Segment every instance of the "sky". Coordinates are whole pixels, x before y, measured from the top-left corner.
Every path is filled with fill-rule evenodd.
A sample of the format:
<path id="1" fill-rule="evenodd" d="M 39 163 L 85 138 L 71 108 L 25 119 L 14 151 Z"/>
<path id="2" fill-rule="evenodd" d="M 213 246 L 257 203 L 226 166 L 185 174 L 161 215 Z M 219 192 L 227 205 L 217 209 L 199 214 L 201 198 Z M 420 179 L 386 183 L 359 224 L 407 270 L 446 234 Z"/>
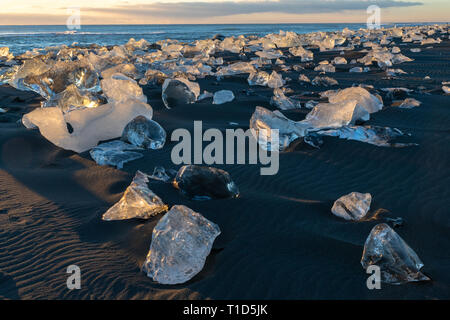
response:
<path id="1" fill-rule="evenodd" d="M 366 22 L 368 16 L 367 7 L 371 5 L 379 5 L 380 11 L 381 23 L 404 22 L 450 22 L 450 0 L 127 0 L 1 0 L 0 25 L 65 25 L 68 18 L 75 10 L 79 9 L 81 24 L 175 24 L 192 23 L 196 24 L 249 23 L 319 23 Z"/>

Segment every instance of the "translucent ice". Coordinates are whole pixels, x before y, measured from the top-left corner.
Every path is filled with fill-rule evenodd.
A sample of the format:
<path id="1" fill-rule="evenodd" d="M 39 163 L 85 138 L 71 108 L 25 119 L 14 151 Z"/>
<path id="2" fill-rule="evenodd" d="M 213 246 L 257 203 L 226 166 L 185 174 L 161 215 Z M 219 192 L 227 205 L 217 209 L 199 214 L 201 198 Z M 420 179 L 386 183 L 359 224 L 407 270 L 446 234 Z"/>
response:
<path id="1" fill-rule="evenodd" d="M 258 142 L 263 149 L 273 151 L 282 151 L 288 147 L 293 141 L 301 137 L 304 137 L 308 132 L 309 125 L 293 121 L 287 118 L 280 112 L 278 110 L 273 112 L 263 107 L 257 107 L 250 120 L 250 129 L 253 129 Z M 271 134 L 273 129 L 278 130 L 279 137 L 279 141 L 275 141 L 276 145 L 272 145 L 271 141 L 273 138 Z"/>
<path id="2" fill-rule="evenodd" d="M 210 252 L 215 238 L 220 234 L 220 230 L 218 226 L 205 218 L 200 214 L 185 206 L 177 205 L 172 207 L 170 211 L 163 216 L 153 230 L 152 240 L 148 254 L 142 269 L 147 275 L 155 281 L 162 284 L 178 284 L 183 283 L 191 279 L 203 269 L 206 259 Z"/>
<path id="3" fill-rule="evenodd" d="M 378 266 L 381 271 L 381 281 L 386 283 L 395 284 L 403 284 L 408 282 L 423 281 L 431 280 L 430 278 L 423 274 L 420 270 L 424 265 L 418 256 L 396 232 L 386 224 L 382 223 L 375 226 L 371 231 L 365 243 L 363 253 L 361 260 L 362 267 L 365 269 L 372 265 Z"/>
<path id="4" fill-rule="evenodd" d="M 42 107 L 57 107 L 61 109 L 64 113 L 72 111 L 76 109 L 89 108 L 94 108 L 100 105 L 102 102 L 99 97 L 97 97 L 93 94 L 88 91 L 81 91 L 73 84 L 68 86 L 65 90 L 60 93 L 53 95 L 49 100 L 42 103 Z"/>
<path id="5" fill-rule="evenodd" d="M 332 78 L 328 77 L 323 77 L 317 76 L 312 80 L 312 84 L 314 85 L 323 86 L 329 86 L 338 85 L 338 81 Z"/>
<path id="6" fill-rule="evenodd" d="M 144 157 L 141 153 L 131 151 L 134 150 L 142 150 L 142 149 L 119 140 L 103 143 L 93 148 L 90 152 L 92 158 L 97 164 L 102 165 L 108 165 L 115 166 L 120 169 L 122 168 L 125 163 Z"/>
<path id="7" fill-rule="evenodd" d="M 289 51 L 293 56 L 300 57 L 302 62 L 312 61 L 313 59 L 313 52 L 310 51 L 303 48 L 303 47 L 300 46 L 295 48 L 290 48 Z"/>
<path id="8" fill-rule="evenodd" d="M 371 193 L 366 193 L 352 192 L 351 194 L 345 195 L 341 197 L 335 201 L 331 210 L 333 214 L 346 220 L 353 220 L 357 221 L 363 219 L 369 211 L 372 198 Z"/>
<path id="9" fill-rule="evenodd" d="M 254 72 L 250 74 L 248 80 L 247 80 L 250 86 L 256 86 L 254 85 L 263 86 L 267 86 L 269 80 L 269 76 L 270 77 L 268 73 L 264 71 L 260 71 L 258 72 Z"/>
<path id="10" fill-rule="evenodd" d="M 130 100 L 116 103 L 111 103 L 102 105 L 95 108 L 90 108 L 75 110 L 64 115 L 62 110 L 57 107 L 43 108 L 38 108 L 23 116 L 22 121 L 26 128 L 32 128 L 38 127 L 42 135 L 54 144 L 62 148 L 72 150 L 78 152 L 84 152 L 96 146 L 99 141 L 105 141 L 120 137 L 126 125 L 137 116 L 142 115 L 151 118 L 153 112 L 150 106 L 140 101 Z M 74 131 L 70 133 L 68 129 L 68 123 Z"/>
<path id="11" fill-rule="evenodd" d="M 166 141 L 166 133 L 164 129 L 156 122 L 143 116 L 138 116 L 126 125 L 123 131 L 122 136 L 122 140 L 130 143 L 136 146 L 141 147 L 147 149 L 162 149 Z"/>
<path id="12" fill-rule="evenodd" d="M 238 62 L 236 63 L 222 67 L 216 72 L 216 76 L 226 76 L 235 75 L 239 74 L 252 73 L 256 72 L 254 65 L 248 62 Z"/>
<path id="13" fill-rule="evenodd" d="M 103 93 L 107 98 L 109 102 L 117 102 L 126 100 L 133 99 L 141 101 L 146 104 L 147 98 L 143 93 L 142 88 L 138 85 L 136 81 L 120 73 L 115 73 L 111 77 L 101 80 L 101 86 Z"/>
<path id="14" fill-rule="evenodd" d="M 268 79 L 267 86 L 274 89 L 282 87 L 285 83 L 285 82 L 280 74 L 279 74 L 275 71 L 273 71 L 269 77 Z"/>
<path id="15" fill-rule="evenodd" d="M 191 104 L 196 101 L 200 94 L 200 87 L 198 83 L 190 81 L 184 78 L 177 78 L 175 79 L 166 79 L 162 87 L 162 99 L 166 108 L 170 109 L 177 106 L 181 104 Z"/>
<path id="16" fill-rule="evenodd" d="M 213 104 L 217 104 L 218 105 L 233 101 L 235 98 L 235 97 L 232 91 L 228 90 L 221 90 L 216 92 L 215 91 L 213 98 Z"/>
<path id="17" fill-rule="evenodd" d="M 38 58 L 32 58 L 34 59 L 25 60 L 23 64 L 19 68 L 10 81 L 9 84 L 13 87 L 20 90 L 30 90 L 29 86 L 25 86 L 23 82 L 26 77 L 31 76 L 35 76 L 40 75 L 49 70 L 52 66 L 52 64 L 48 64 Z"/>
<path id="18" fill-rule="evenodd" d="M 314 68 L 314 71 L 321 72 L 334 73 L 336 70 L 334 66 L 330 64 L 322 64 Z"/>
<path id="19" fill-rule="evenodd" d="M 336 103 L 353 100 L 357 101 L 357 105 L 365 109 L 370 113 L 379 112 L 383 107 L 383 103 L 380 98 L 373 95 L 369 93 L 366 89 L 359 87 L 351 87 L 339 91 L 333 95 L 329 95 L 328 98 L 330 103 Z"/>
<path id="20" fill-rule="evenodd" d="M 152 175 L 147 177 L 150 179 L 156 180 L 158 181 L 169 182 L 172 180 L 173 176 L 169 175 L 171 172 L 166 172 L 165 168 L 160 166 L 156 166 Z M 175 176 L 177 172 L 175 170 Z"/>
<path id="21" fill-rule="evenodd" d="M 103 214 L 102 219 L 107 221 L 133 219 L 133 218 L 148 219 L 160 213 L 167 211 L 168 207 L 153 191 L 148 188 L 147 183 L 149 181 L 147 175 L 139 171 L 138 170 L 133 180 L 129 186 L 125 191 L 121 199 L 106 212 Z"/>
<path id="22" fill-rule="evenodd" d="M 420 106 L 421 104 L 421 102 L 413 98 L 406 98 L 406 99 L 402 101 L 402 102 L 399 106 L 399 108 L 408 109 L 414 108 Z"/>
<path id="23" fill-rule="evenodd" d="M 238 188 L 227 171 L 219 169 L 205 166 L 187 165 L 180 168 L 177 175 L 174 180 L 173 185 L 189 198 L 196 200 L 231 198 L 235 198 L 239 196 L 239 192 Z"/>
<path id="24" fill-rule="evenodd" d="M 301 104 L 300 101 L 297 101 L 288 97 L 286 97 L 282 89 L 278 88 L 274 90 L 274 95 L 271 99 L 271 104 L 282 110 L 286 110 L 293 109 L 301 108 Z"/>
<path id="25" fill-rule="evenodd" d="M 357 121 L 361 120 L 365 121 L 369 119 L 369 114 L 367 110 L 357 105 L 357 100 L 351 100 L 335 103 L 320 103 L 315 106 L 302 122 L 307 123 L 312 127 L 316 129 L 325 128 L 339 128 L 349 124 L 353 124 Z"/>
<path id="26" fill-rule="evenodd" d="M 394 143 L 390 141 L 398 137 L 405 136 L 403 132 L 398 129 L 394 128 L 373 126 L 346 126 L 336 129 L 319 131 L 318 134 L 322 135 L 339 137 L 339 138 L 343 139 L 359 141 L 371 144 L 382 147 L 404 147 L 417 145 L 413 143 Z"/>

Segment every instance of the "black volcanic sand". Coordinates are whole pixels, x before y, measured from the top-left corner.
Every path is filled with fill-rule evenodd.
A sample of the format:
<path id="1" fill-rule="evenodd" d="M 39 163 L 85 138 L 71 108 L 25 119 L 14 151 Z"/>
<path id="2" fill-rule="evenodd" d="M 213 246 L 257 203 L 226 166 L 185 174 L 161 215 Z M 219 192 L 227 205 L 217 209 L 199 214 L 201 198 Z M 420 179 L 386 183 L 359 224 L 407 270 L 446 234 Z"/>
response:
<path id="1" fill-rule="evenodd" d="M 450 81 L 450 42 L 447 40 L 417 54 L 407 50 L 417 45 L 401 45 L 402 52 L 416 61 L 394 66 L 409 73 L 398 79 L 385 79 L 385 74 L 380 69 L 361 74 L 344 72 L 351 66 L 340 66 L 335 74 L 326 74 L 340 81 L 339 89 L 362 83 L 372 85 L 377 89 L 388 87 L 405 87 L 415 90 L 410 96 L 423 102 L 420 107 L 408 110 L 396 108 L 384 97 L 386 108 L 372 116 L 368 124 L 395 127 L 411 134 L 405 141 L 419 143 L 418 147 L 386 148 L 328 137 L 320 151 L 301 143 L 280 156 L 280 170 L 276 176 L 260 176 L 259 165 L 235 165 L 217 166 L 228 171 L 240 188 L 241 198 L 231 200 L 189 201 L 169 185 L 153 181 L 149 185 L 168 205 L 185 204 L 220 226 L 222 233 L 218 238 L 202 272 L 186 284 L 171 286 L 156 284 L 140 270 L 149 248 L 153 229 L 161 215 L 147 221 L 138 220 L 107 222 L 101 221 L 101 215 L 120 198 L 137 170 L 152 173 L 155 166 L 178 169 L 171 161 L 170 154 L 175 143 L 168 141 L 163 150 L 144 152 L 145 158 L 126 164 L 123 170 L 97 165 L 87 153 L 78 154 L 55 147 L 35 130 L 28 130 L 16 122 L 25 113 L 39 106 L 40 98 L 32 93 L 19 91 L 7 86 L 0 87 L 0 107 L 8 109 L 0 117 L 0 297 L 14 299 L 344 299 L 450 299 L 450 96 L 440 91 L 441 81 Z M 213 78 L 199 80 L 202 91 L 233 90 L 236 96 L 235 102 L 217 106 L 209 100 L 168 110 L 162 104 L 160 87 L 144 87 L 154 112 L 154 118 L 170 133 L 178 127 L 192 129 L 194 120 L 203 120 L 203 128 L 248 128 L 251 115 L 257 105 L 273 109 L 269 104 L 272 90 L 261 87 L 248 87 L 245 75 L 217 80 Z M 402 217 L 405 223 L 395 231 L 414 249 L 425 264 L 424 271 L 434 281 L 396 286 L 384 284 L 381 290 L 367 290 L 367 276 L 360 263 L 364 243 L 372 227 L 388 218 Z M 332 215 L 330 210 L 334 200 L 352 191 L 369 192 L 373 195 L 372 213 L 379 213 L 379 220 L 357 223 L 347 222 Z M 294 80 L 287 85 L 298 95 L 310 91 L 302 100 L 307 101 L 328 87 L 301 86 L 297 81 L 299 72 L 283 73 Z M 82 270 L 82 289 L 70 291 L 66 287 L 66 267 L 77 264 Z M 315 50 L 315 62 L 336 57 L 340 52 L 320 53 Z M 308 111 L 302 110 L 283 112 L 292 119 L 301 120 Z M 360 57 L 361 53 L 347 52 L 345 58 Z M 306 69 L 305 74 L 311 79 L 319 73 Z M 288 59 L 286 63 L 298 63 L 297 59 Z M 421 94 L 417 89 L 420 85 L 426 87 Z"/>

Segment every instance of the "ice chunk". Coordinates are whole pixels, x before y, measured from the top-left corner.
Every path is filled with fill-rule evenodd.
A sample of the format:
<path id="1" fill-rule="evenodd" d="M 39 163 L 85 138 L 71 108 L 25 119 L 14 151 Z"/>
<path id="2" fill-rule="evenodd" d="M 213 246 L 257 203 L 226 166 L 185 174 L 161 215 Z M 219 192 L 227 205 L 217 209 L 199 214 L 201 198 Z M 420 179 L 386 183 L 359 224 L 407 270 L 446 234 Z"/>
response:
<path id="1" fill-rule="evenodd" d="M 306 75 L 302 74 L 300 74 L 299 77 L 299 82 L 308 83 L 312 82 L 311 81 Z"/>
<path id="2" fill-rule="evenodd" d="M 383 127 L 373 126 L 346 126 L 341 128 L 329 130 L 325 130 L 317 132 L 318 134 L 328 136 L 334 136 L 343 139 L 359 141 L 371 144 L 382 147 L 404 147 L 418 145 L 413 143 L 396 143 L 390 142 L 394 139 L 398 137 L 405 136 L 403 132 L 398 129 L 394 128 Z"/>
<path id="3" fill-rule="evenodd" d="M 220 234 L 220 230 L 218 226 L 198 213 L 185 206 L 177 205 L 172 207 L 170 211 L 163 216 L 154 228 L 149 252 L 142 268 L 145 273 L 156 282 L 163 284 L 178 284 L 183 283 L 191 279 L 203 269 L 206 259 L 210 252 L 215 238 Z"/>
<path id="4" fill-rule="evenodd" d="M 82 61 L 58 61 L 52 64 L 53 59 L 46 63 L 52 67 L 42 74 L 28 74 L 23 80 L 23 85 L 36 92 L 46 99 L 50 99 L 55 94 L 57 94 L 65 90 L 67 86 L 72 84 L 81 90 L 87 90 L 93 92 L 99 92 L 100 90 L 99 81 L 97 73 L 94 71 Z"/>
<path id="5" fill-rule="evenodd" d="M 231 198 L 235 198 L 239 196 L 239 192 L 238 188 L 227 171 L 219 169 L 205 166 L 185 165 L 179 169 L 178 173 L 174 180 L 173 185 L 189 198 L 196 200 Z"/>
<path id="6" fill-rule="evenodd" d="M 275 71 L 273 71 L 269 77 L 268 79 L 267 86 L 274 89 L 282 87 L 285 83 L 285 82 L 280 74 L 279 74 Z"/>
<path id="7" fill-rule="evenodd" d="M 264 59 L 275 59 L 279 58 L 283 56 L 283 53 L 279 50 L 269 50 L 267 51 L 261 51 L 255 52 L 255 56 L 256 55 Z"/>
<path id="8" fill-rule="evenodd" d="M 349 71 L 349 72 L 354 73 L 360 73 L 365 72 L 363 68 L 361 67 L 352 67 Z"/>
<path id="9" fill-rule="evenodd" d="M 383 107 L 383 103 L 381 99 L 371 94 L 365 89 L 361 87 L 353 87 L 340 90 L 336 93 L 328 97 L 330 103 L 338 103 L 346 101 L 353 100 L 357 101 L 357 105 L 365 109 L 370 113 L 374 113 L 380 111 Z"/>
<path id="10" fill-rule="evenodd" d="M 293 56 L 300 57 L 302 62 L 312 61 L 313 59 L 313 52 L 305 49 L 301 46 L 294 48 L 290 48 L 289 51 Z"/>
<path id="11" fill-rule="evenodd" d="M 88 91 L 80 91 L 74 84 L 70 85 L 62 92 L 52 96 L 49 100 L 42 103 L 42 107 L 57 107 L 61 109 L 64 113 L 72 111 L 76 109 L 91 108 L 97 107 L 102 103 L 101 99 Z"/>
<path id="12" fill-rule="evenodd" d="M 323 72 L 334 73 L 336 70 L 334 66 L 330 64 L 321 64 L 314 68 L 314 71 L 321 72 Z"/>
<path id="13" fill-rule="evenodd" d="M 254 66 L 254 65 L 248 62 L 239 62 L 223 67 L 222 67 L 216 72 L 216 76 L 227 76 L 241 74 L 249 73 L 249 74 L 257 72 Z"/>
<path id="14" fill-rule="evenodd" d="M 215 92 L 213 98 L 213 104 L 219 105 L 233 101 L 235 98 L 235 97 L 232 91 L 228 90 L 222 90 Z"/>
<path id="15" fill-rule="evenodd" d="M 123 165 L 126 163 L 144 157 L 141 153 L 134 152 L 131 150 L 142 150 L 142 149 L 119 140 L 103 143 L 93 148 L 90 152 L 92 158 L 97 164 L 102 165 L 110 165 L 115 166 L 119 169 L 123 168 Z"/>
<path id="16" fill-rule="evenodd" d="M 121 74 L 133 79 L 136 79 L 140 77 L 140 75 L 138 71 L 135 66 L 135 65 L 128 63 L 125 63 L 114 66 L 102 71 L 101 75 L 103 79 L 111 78 L 112 77 L 116 74 Z"/>
<path id="17" fill-rule="evenodd" d="M 351 100 L 349 101 L 344 101 L 336 103 L 320 103 L 314 107 L 310 113 L 308 113 L 303 122 L 308 124 L 315 129 L 326 128 L 339 128 L 346 125 L 354 123 L 359 120 L 367 121 L 369 118 L 369 113 L 363 108 L 357 105 L 357 100 Z"/>
<path id="18" fill-rule="evenodd" d="M 312 84 L 314 85 L 323 86 L 331 86 L 338 85 L 338 81 L 332 78 L 328 77 L 321 77 L 317 76 L 312 80 Z"/>
<path id="19" fill-rule="evenodd" d="M 256 86 L 254 85 L 263 86 L 267 86 L 269 80 L 269 76 L 270 77 L 268 73 L 264 71 L 258 71 L 260 72 L 255 72 L 250 74 L 248 80 L 247 80 L 250 86 Z"/>
<path id="20" fill-rule="evenodd" d="M 271 105 L 273 105 L 282 110 L 286 110 L 293 109 L 301 108 L 301 104 L 300 101 L 297 101 L 288 97 L 286 97 L 282 89 L 278 88 L 274 90 L 274 95 L 271 99 Z"/>
<path id="21" fill-rule="evenodd" d="M 30 90 L 30 88 L 23 83 L 24 79 L 29 76 L 37 76 L 42 74 L 48 71 L 52 66 L 52 64 L 48 64 L 38 58 L 32 58 L 34 59 L 25 60 L 23 64 L 19 68 L 12 77 L 9 83 L 14 88 L 25 91 L 26 90 Z"/>
<path id="22" fill-rule="evenodd" d="M 283 151 L 295 140 L 308 134 L 309 125 L 296 122 L 287 118 L 280 112 L 278 110 L 273 112 L 263 107 L 257 107 L 250 120 L 250 129 L 253 129 L 253 135 L 263 149 L 273 151 Z M 278 141 L 272 141 L 273 138 L 271 130 L 278 130 L 279 137 Z"/>
<path id="23" fill-rule="evenodd" d="M 342 65 L 347 64 L 347 60 L 343 57 L 335 57 L 333 60 L 333 64 L 338 65 Z"/>
<path id="24" fill-rule="evenodd" d="M 121 199 L 115 204 L 105 213 L 103 214 L 102 219 L 107 221 L 118 220 L 123 220 L 136 218 L 143 219 L 148 219 L 160 213 L 167 211 L 168 207 L 153 191 L 148 188 L 147 183 L 149 181 L 147 175 L 138 170 L 133 180 L 129 186 L 125 191 Z"/>
<path id="25" fill-rule="evenodd" d="M 152 175 L 147 177 L 150 179 L 156 180 L 158 181 L 169 182 L 174 179 L 174 175 L 169 176 L 170 171 L 168 172 L 166 172 L 165 168 L 160 166 L 156 166 Z M 175 176 L 177 174 L 176 170 L 175 172 Z"/>
<path id="26" fill-rule="evenodd" d="M 370 193 L 366 193 L 352 192 L 351 194 L 345 195 L 341 197 L 335 201 L 331 210 L 333 214 L 346 220 L 353 220 L 357 221 L 363 219 L 369 211 L 371 203 L 372 197 Z"/>
<path id="27" fill-rule="evenodd" d="M 11 67 L 0 67 L 0 85 L 6 84 L 10 82 L 16 73 L 19 68 L 18 66 L 15 66 Z"/>
<path id="28" fill-rule="evenodd" d="M 214 96 L 214 94 L 209 92 L 205 90 L 198 98 L 198 101 L 205 100 L 203 99 L 213 98 Z"/>
<path id="29" fill-rule="evenodd" d="M 166 141 L 166 133 L 164 129 L 156 122 L 143 116 L 138 116 L 126 125 L 123 131 L 122 136 L 122 140 L 130 143 L 136 146 L 141 147 L 147 149 L 162 149 Z"/>
<path id="30" fill-rule="evenodd" d="M 419 107 L 421 104 L 421 102 L 413 98 L 406 98 L 406 99 L 402 101 L 402 102 L 399 106 L 399 108 L 410 109 L 415 107 Z"/>
<path id="31" fill-rule="evenodd" d="M 442 90 L 445 92 L 443 93 L 450 94 L 450 87 L 446 86 L 442 86 Z"/>
<path id="32" fill-rule="evenodd" d="M 198 83 L 190 81 L 184 78 L 176 78 L 174 79 L 166 79 L 162 87 L 162 99 L 166 108 L 170 109 L 177 106 L 181 104 L 191 104 L 196 101 L 200 94 L 200 87 Z"/>
<path id="33" fill-rule="evenodd" d="M 395 284 L 403 284 L 409 282 L 430 280 L 430 278 L 423 274 L 420 270 L 424 265 L 418 256 L 396 232 L 386 224 L 382 223 L 375 226 L 371 231 L 365 243 L 363 253 L 361 260 L 362 267 L 365 269 L 372 265 L 378 266 L 381 271 L 381 281 L 386 283 Z"/>
<path id="34" fill-rule="evenodd" d="M 101 80 L 101 86 L 104 94 L 107 98 L 109 102 L 117 102 L 126 100 L 133 99 L 141 101 L 145 103 L 147 102 L 147 97 L 143 93 L 142 88 L 138 85 L 136 81 L 124 75 L 119 73 L 114 73 L 111 77 Z"/>
<path id="35" fill-rule="evenodd" d="M 90 108 L 75 110 L 64 115 L 61 109 L 56 107 L 44 108 L 38 108 L 23 116 L 22 121 L 26 128 L 32 128 L 38 127 L 42 135 L 54 144 L 62 148 L 72 150 L 76 152 L 84 152 L 96 146 L 99 141 L 105 141 L 120 137 L 126 125 L 132 120 L 140 115 L 152 118 L 152 108 L 147 104 L 134 100 L 129 100 L 116 103 L 111 103 L 100 106 L 96 108 Z M 73 132 L 69 134 L 68 123 L 72 127 Z"/>

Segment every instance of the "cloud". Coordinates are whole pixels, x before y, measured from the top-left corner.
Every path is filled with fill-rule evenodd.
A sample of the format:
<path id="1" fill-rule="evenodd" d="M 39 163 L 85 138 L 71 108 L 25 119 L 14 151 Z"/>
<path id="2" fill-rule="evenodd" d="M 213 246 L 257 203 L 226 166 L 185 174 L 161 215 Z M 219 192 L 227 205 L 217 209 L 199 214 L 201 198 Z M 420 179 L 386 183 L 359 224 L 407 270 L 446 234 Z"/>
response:
<path id="1" fill-rule="evenodd" d="M 165 18 L 176 18 L 189 19 L 213 17 L 222 17 L 243 14 L 273 13 L 294 14 L 329 13 L 351 10 L 364 10 L 371 5 L 377 5 L 381 8 L 396 7 L 407 7 L 421 5 L 424 3 L 408 1 L 384 0 L 371 1 L 363 0 L 280 0 L 276 1 L 262 0 L 257 1 L 231 1 L 209 2 L 174 2 L 168 3 L 160 2 L 144 5 L 125 5 L 109 8 L 82 8 L 83 12 L 88 12 L 100 14 L 106 13 L 125 16 Z"/>

